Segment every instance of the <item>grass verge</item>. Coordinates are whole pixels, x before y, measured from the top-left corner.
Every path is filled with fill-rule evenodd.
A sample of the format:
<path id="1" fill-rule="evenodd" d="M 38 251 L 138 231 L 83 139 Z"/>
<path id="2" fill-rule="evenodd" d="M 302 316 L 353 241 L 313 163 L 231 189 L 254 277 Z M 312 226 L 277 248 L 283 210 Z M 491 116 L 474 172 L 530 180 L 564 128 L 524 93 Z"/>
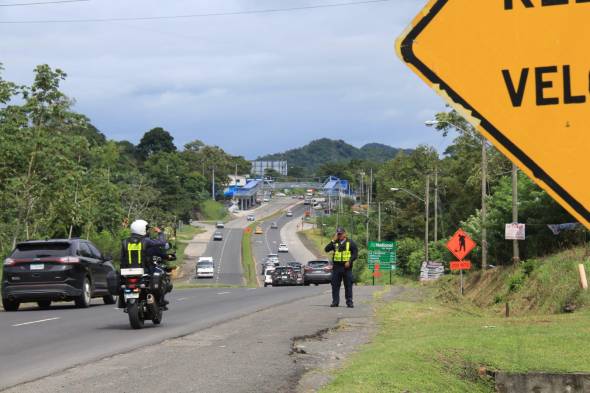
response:
<path id="1" fill-rule="evenodd" d="M 502 318 L 442 304 L 431 297 L 419 301 L 403 300 L 382 304 L 377 307 L 378 333 L 374 340 L 350 358 L 344 369 L 340 370 L 334 379 L 322 392 L 484 392 L 495 392 L 492 381 L 477 374 L 481 366 L 491 370 L 519 372 L 533 371 L 578 372 L 590 371 L 590 361 L 585 350 L 590 332 L 590 311 L 572 314 L 532 316 L 512 318 Z"/>
<path id="2" fill-rule="evenodd" d="M 251 287 L 258 287 L 258 284 L 256 274 L 256 264 L 253 255 L 252 251 L 251 238 L 257 224 L 255 222 L 247 227 L 250 229 L 243 232 L 242 241 L 242 265 L 246 282 L 246 286 Z"/>
<path id="3" fill-rule="evenodd" d="M 229 213 L 223 204 L 216 201 L 211 200 L 207 200 L 202 202 L 199 206 L 201 215 L 202 215 L 202 220 L 207 221 L 224 221 L 229 218 Z"/>
<path id="4" fill-rule="evenodd" d="M 177 230 L 176 237 L 176 251 L 177 259 L 172 266 L 182 266 L 184 263 L 185 254 L 185 250 L 187 246 L 189 241 L 191 240 L 197 235 L 205 231 L 201 228 L 196 227 L 189 225 L 184 225 L 181 229 Z"/>

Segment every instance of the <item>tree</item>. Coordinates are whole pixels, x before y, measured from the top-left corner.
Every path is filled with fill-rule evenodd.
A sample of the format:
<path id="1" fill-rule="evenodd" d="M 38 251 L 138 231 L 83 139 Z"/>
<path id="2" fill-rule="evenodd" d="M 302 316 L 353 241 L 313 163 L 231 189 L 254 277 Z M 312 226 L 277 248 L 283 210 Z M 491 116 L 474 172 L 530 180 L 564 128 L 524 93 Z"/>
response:
<path id="1" fill-rule="evenodd" d="M 169 132 L 160 127 L 156 127 L 145 133 L 137 147 L 137 152 L 140 158 L 147 160 L 151 155 L 162 152 L 167 153 L 176 151 L 176 147 L 173 142 L 174 139 Z"/>

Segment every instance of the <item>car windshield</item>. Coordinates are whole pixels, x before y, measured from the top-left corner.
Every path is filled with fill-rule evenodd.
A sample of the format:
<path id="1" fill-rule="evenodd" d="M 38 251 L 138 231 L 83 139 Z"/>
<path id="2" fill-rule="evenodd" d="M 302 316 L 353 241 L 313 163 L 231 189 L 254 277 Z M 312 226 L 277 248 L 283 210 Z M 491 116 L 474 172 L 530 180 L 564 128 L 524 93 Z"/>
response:
<path id="1" fill-rule="evenodd" d="M 71 255 L 70 248 L 70 243 L 64 242 L 59 243 L 28 243 L 18 244 L 11 256 L 13 258 L 32 258 L 55 257 L 62 257 Z"/>
<path id="2" fill-rule="evenodd" d="M 313 261 L 308 263 L 308 266 L 312 268 L 322 268 L 328 265 L 329 263 L 326 261 Z"/>

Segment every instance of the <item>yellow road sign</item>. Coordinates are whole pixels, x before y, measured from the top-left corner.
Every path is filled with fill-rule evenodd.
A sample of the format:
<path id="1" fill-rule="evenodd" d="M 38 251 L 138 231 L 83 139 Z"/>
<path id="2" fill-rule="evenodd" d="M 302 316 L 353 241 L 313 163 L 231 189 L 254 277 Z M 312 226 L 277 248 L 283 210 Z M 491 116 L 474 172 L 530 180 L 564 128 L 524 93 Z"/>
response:
<path id="1" fill-rule="evenodd" d="M 488 139 L 590 230 L 590 84 L 590 0 L 431 0 L 396 43 L 398 55 L 429 85 L 438 92 Z"/>

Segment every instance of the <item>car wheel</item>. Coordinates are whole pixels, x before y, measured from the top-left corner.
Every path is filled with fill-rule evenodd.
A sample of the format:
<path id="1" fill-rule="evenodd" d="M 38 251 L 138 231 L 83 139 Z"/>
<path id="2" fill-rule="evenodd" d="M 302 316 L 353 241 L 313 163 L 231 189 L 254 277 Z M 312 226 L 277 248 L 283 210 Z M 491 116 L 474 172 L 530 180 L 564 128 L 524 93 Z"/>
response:
<path id="1" fill-rule="evenodd" d="M 319 286 L 318 282 L 317 284 L 316 282 L 315 286 Z"/>
<path id="2" fill-rule="evenodd" d="M 91 300 L 92 296 L 92 291 L 90 282 L 89 277 L 85 276 L 82 283 L 82 294 L 76 298 L 75 299 L 75 303 L 76 307 L 81 308 L 88 308 L 90 305 Z"/>
<path id="3" fill-rule="evenodd" d="M 13 312 L 18 311 L 19 305 L 20 307 L 20 302 L 16 301 L 8 300 L 10 299 L 3 298 L 2 301 L 4 310 L 8 312 Z"/>
<path id="4" fill-rule="evenodd" d="M 42 300 L 37 302 L 39 308 L 43 309 L 47 309 L 50 308 L 51 304 L 51 300 Z"/>
<path id="5" fill-rule="evenodd" d="M 117 301 L 117 297 L 109 294 L 110 295 L 107 295 L 103 296 L 103 301 L 105 304 L 110 305 L 115 304 Z"/>
<path id="6" fill-rule="evenodd" d="M 265 282 L 264 287 L 267 287 L 269 285 L 266 283 Z"/>

